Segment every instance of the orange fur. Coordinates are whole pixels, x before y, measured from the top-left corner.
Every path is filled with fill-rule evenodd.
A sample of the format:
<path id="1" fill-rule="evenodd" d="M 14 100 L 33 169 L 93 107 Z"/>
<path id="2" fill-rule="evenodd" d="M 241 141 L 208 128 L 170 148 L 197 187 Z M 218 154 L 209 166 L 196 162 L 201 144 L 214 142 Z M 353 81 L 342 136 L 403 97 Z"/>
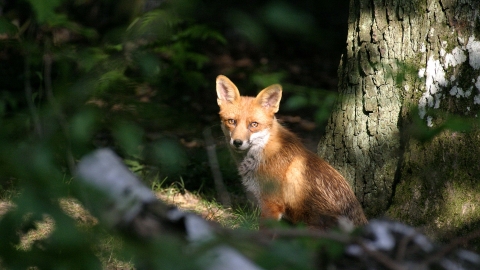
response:
<path id="1" fill-rule="evenodd" d="M 239 173 L 246 188 L 254 194 L 260 206 L 262 219 L 284 219 L 294 224 L 304 223 L 312 227 L 325 229 L 336 225 L 339 217 L 346 217 L 356 225 L 361 225 L 367 223 L 366 219 L 360 204 L 343 176 L 321 158 L 306 149 L 297 137 L 278 123 L 274 115 L 278 111 L 282 93 L 281 85 L 272 85 L 261 91 L 255 98 L 240 96 L 238 89 L 227 77 L 220 74 L 217 78 L 217 101 L 219 105 L 222 128 L 230 147 L 233 156 L 238 166 Z"/>

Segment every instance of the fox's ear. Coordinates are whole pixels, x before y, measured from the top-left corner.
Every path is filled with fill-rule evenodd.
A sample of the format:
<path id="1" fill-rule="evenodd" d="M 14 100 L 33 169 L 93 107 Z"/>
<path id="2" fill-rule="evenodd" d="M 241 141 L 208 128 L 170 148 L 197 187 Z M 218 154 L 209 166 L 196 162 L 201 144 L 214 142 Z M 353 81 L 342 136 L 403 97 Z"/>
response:
<path id="1" fill-rule="evenodd" d="M 278 112 L 279 108 L 280 101 L 282 96 L 282 89 L 281 85 L 277 84 L 274 84 L 264 89 L 257 95 L 256 100 L 262 107 L 267 108 L 273 111 L 273 113 L 274 113 Z"/>
<path id="2" fill-rule="evenodd" d="M 232 102 L 240 98 L 240 95 L 237 87 L 226 76 L 220 75 L 216 77 L 216 81 L 217 102 L 219 106 L 224 102 Z"/>

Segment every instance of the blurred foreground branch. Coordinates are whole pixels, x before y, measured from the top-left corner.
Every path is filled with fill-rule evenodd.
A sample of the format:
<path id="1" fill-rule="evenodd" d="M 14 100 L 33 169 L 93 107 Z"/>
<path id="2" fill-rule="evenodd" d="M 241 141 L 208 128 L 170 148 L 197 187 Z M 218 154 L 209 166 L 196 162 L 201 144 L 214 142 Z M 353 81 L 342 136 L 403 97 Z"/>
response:
<path id="1" fill-rule="evenodd" d="M 152 192 L 137 179 L 111 150 L 105 149 L 100 149 L 82 159 L 77 168 L 77 177 L 105 196 L 99 199 L 98 192 L 86 192 L 83 200 L 89 209 L 97 215 L 102 222 L 129 235 L 147 240 L 164 235 L 173 234 L 183 238 L 192 243 L 212 240 L 222 230 L 219 226 L 208 222 L 197 215 L 183 212 L 174 207 L 170 207 L 157 199 Z M 208 255 L 215 259 L 208 262 L 205 268 L 212 269 L 260 269 L 236 250 L 226 245 L 219 245 L 211 249 Z"/>
<path id="2" fill-rule="evenodd" d="M 208 222 L 197 215 L 183 212 L 156 199 L 153 193 L 137 179 L 114 153 L 107 149 L 100 149 L 82 159 L 77 168 L 77 175 L 88 187 L 83 200 L 84 204 L 105 224 L 137 239 L 147 242 L 163 236 L 172 236 L 183 239 L 186 247 L 185 254 L 192 254 L 192 249 L 200 247 L 204 252 L 194 262 L 200 269 L 259 269 L 263 267 L 276 268 L 275 264 L 283 269 L 297 269 L 299 266 L 291 263 L 299 250 L 298 240 L 311 241 L 304 247 L 309 255 L 299 262 L 304 268 L 339 269 L 480 269 L 480 256 L 475 253 L 460 249 L 458 245 L 480 235 L 480 230 L 443 246 L 436 245 L 425 236 L 411 227 L 401 223 L 387 220 L 373 220 L 363 228 L 351 234 L 347 232 L 321 231 L 294 229 L 267 229 L 257 232 L 247 232 L 222 228 L 217 224 Z M 268 258 L 275 260 L 274 267 L 271 263 L 265 263 Z M 286 246 L 290 255 L 284 256 Z M 251 250 L 237 248 L 248 246 Z M 262 263 L 253 263 L 250 258 Z"/>

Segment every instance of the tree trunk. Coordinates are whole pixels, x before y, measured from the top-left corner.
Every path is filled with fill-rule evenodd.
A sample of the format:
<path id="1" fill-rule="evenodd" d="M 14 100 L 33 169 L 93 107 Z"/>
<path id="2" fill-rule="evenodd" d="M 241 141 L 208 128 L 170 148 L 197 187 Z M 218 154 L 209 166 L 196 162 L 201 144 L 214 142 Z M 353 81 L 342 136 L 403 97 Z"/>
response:
<path id="1" fill-rule="evenodd" d="M 424 134 L 417 130 L 437 131 L 452 114 L 475 120 L 480 104 L 480 0 L 351 0 L 348 27 L 347 46 L 339 67 L 339 99 L 318 149 L 319 154 L 334 165 L 350 182 L 369 217 L 388 216 L 399 219 L 416 226 L 424 226 L 430 233 L 451 231 L 480 220 L 480 182 L 476 180 L 480 174 L 480 133 L 476 130 L 465 132 L 444 131 L 426 142 L 421 142 L 415 134 Z"/>

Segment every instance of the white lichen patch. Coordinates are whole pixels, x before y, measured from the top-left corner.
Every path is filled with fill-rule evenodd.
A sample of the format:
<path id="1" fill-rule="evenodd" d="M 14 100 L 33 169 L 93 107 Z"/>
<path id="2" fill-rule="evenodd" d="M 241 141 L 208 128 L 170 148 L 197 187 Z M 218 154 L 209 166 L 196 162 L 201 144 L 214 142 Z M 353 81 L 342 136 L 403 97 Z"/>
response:
<path id="1" fill-rule="evenodd" d="M 445 56 L 446 52 L 444 48 L 443 47 L 440 51 L 440 56 L 443 57 Z"/>
<path id="2" fill-rule="evenodd" d="M 433 127 L 433 123 L 432 122 L 433 118 L 430 116 L 428 116 L 427 119 L 427 126 L 429 127 Z"/>
<path id="3" fill-rule="evenodd" d="M 469 64 L 476 70 L 480 68 L 480 41 L 476 41 L 474 37 L 475 36 L 471 36 L 466 46 L 467 51 L 468 49 L 469 57 Z"/>
<path id="4" fill-rule="evenodd" d="M 476 88 L 477 88 L 477 93 L 479 93 L 475 96 L 474 97 L 474 104 L 479 105 L 480 105 L 480 76 L 478 76 L 475 83 L 475 79 L 472 80 L 472 84 L 473 82 Z"/>
<path id="5" fill-rule="evenodd" d="M 447 53 L 445 56 L 445 68 L 447 68 L 450 66 L 454 67 L 466 61 L 466 56 L 464 52 L 461 48 L 457 47 L 455 47 L 452 51 L 452 53 Z"/>
<path id="6" fill-rule="evenodd" d="M 421 68 L 418 73 L 419 78 L 423 78 L 425 75 L 425 68 Z"/>
<path id="7" fill-rule="evenodd" d="M 449 53 L 445 50 L 448 45 L 446 41 L 442 41 L 440 50 L 438 55 L 440 59 L 435 59 L 432 54 L 428 59 L 426 67 L 419 68 L 418 74 L 419 78 L 425 78 L 425 91 L 420 98 L 418 103 L 419 115 L 424 120 L 428 108 L 432 108 L 436 109 L 440 108 L 442 98 L 448 95 L 458 98 L 468 98 L 472 96 L 473 88 L 475 85 L 477 92 L 473 99 L 473 104 L 480 104 L 480 76 L 472 79 L 472 85 L 466 89 L 461 87 L 457 81 L 460 70 L 456 67 L 462 65 L 468 60 L 469 65 L 475 70 L 480 69 L 480 41 L 476 41 L 474 36 L 471 36 L 465 44 L 464 39 L 458 41 L 461 45 L 454 48 Z M 431 126 L 433 120 L 429 115 L 427 118 L 427 125 Z M 431 29 L 430 34 L 435 30 Z M 446 86 L 451 86 L 449 90 Z M 463 87 L 466 85 L 462 84 Z"/>
<path id="8" fill-rule="evenodd" d="M 451 92 L 449 92 L 451 96 L 453 96 L 457 95 L 458 91 L 457 86 L 453 86 L 450 91 Z"/>
<path id="9" fill-rule="evenodd" d="M 419 71 L 419 75 L 421 78 L 424 74 L 426 77 L 426 90 L 420 99 L 419 104 L 419 114 L 422 119 L 425 117 L 427 106 L 431 108 L 440 106 L 440 101 L 442 96 L 441 93 L 441 88 L 447 86 L 448 81 L 445 77 L 445 72 L 439 60 L 435 60 L 431 55 L 427 63 L 427 66 L 424 73 Z"/>
<path id="10" fill-rule="evenodd" d="M 447 85 L 447 81 L 445 77 L 445 72 L 439 60 L 435 60 L 431 56 L 427 63 L 426 74 L 426 83 L 427 89 L 429 89 L 431 94 L 434 94 L 440 91 L 440 86 L 445 86 Z"/>
<path id="11" fill-rule="evenodd" d="M 464 92 L 464 97 L 466 97 L 467 98 L 471 96 L 472 92 L 473 86 L 471 87 L 467 90 Z"/>
<path id="12" fill-rule="evenodd" d="M 480 94 L 479 94 L 475 96 L 474 99 L 474 104 L 479 105 L 480 105 Z"/>
<path id="13" fill-rule="evenodd" d="M 465 97 L 466 94 L 465 93 L 462 88 L 457 86 L 456 84 L 455 86 L 453 86 L 449 92 L 451 96 L 456 96 L 457 98 L 464 97 Z"/>

